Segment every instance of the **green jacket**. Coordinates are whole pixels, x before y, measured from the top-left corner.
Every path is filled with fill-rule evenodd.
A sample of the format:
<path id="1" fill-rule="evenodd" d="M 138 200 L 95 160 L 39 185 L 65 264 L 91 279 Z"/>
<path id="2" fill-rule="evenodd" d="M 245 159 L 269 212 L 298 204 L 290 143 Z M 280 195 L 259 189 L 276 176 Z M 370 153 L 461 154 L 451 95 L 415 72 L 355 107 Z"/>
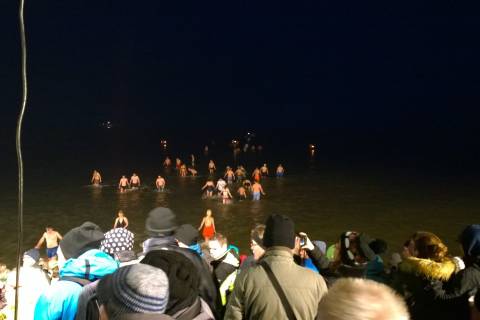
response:
<path id="1" fill-rule="evenodd" d="M 320 300 L 327 292 L 327 287 L 325 281 L 318 273 L 295 264 L 291 250 L 284 247 L 272 247 L 267 250 L 263 259 L 271 268 L 287 297 L 297 318 L 306 320 L 315 318 Z M 258 264 L 238 274 L 233 292 L 230 297 L 224 319 L 286 319 L 286 313 L 279 297 L 263 268 Z"/>

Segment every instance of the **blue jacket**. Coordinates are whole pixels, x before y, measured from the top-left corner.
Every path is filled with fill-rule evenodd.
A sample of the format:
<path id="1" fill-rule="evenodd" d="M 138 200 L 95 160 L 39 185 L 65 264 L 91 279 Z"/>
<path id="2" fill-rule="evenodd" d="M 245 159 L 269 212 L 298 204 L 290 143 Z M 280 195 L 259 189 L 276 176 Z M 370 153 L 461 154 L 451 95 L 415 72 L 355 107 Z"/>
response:
<path id="1" fill-rule="evenodd" d="M 44 292 L 40 296 L 36 304 L 34 314 L 34 319 L 38 320 L 51 319 L 74 320 L 77 309 L 78 298 L 82 290 L 81 284 L 66 280 L 59 280 L 55 282 Z M 97 249 L 93 249 L 86 252 L 77 258 L 73 258 L 66 261 L 63 267 L 60 271 L 60 279 L 64 277 L 74 277 L 86 279 L 94 281 L 114 272 L 119 266 L 117 261 L 107 254 Z M 86 274 L 87 270 L 87 260 L 89 265 L 89 274 Z"/>

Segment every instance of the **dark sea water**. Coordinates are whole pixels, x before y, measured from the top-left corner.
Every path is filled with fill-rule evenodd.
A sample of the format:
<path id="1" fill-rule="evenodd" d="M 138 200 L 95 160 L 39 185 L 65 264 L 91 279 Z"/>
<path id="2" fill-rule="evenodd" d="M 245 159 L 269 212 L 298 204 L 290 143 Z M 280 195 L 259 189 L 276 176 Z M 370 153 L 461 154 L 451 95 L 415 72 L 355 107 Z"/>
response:
<path id="1" fill-rule="evenodd" d="M 145 239 L 144 222 L 149 211 L 158 206 L 169 206 L 177 215 L 179 223 L 189 223 L 197 227 L 206 209 L 212 208 L 218 231 L 226 235 L 230 241 L 246 252 L 248 248 L 250 228 L 257 222 L 263 222 L 269 213 L 283 213 L 293 218 L 298 231 L 305 231 L 314 239 L 324 240 L 331 245 L 344 230 L 356 230 L 387 240 L 390 250 L 398 250 L 406 239 L 417 230 L 430 230 L 443 238 L 455 254 L 461 253 L 455 239 L 464 226 L 480 222 L 480 193 L 477 143 L 474 136 L 463 135 L 453 136 L 449 133 L 385 134 L 374 132 L 360 134 L 349 132 L 325 132 L 321 134 L 292 134 L 288 131 L 258 132 L 256 142 L 265 148 L 261 153 L 248 152 L 235 159 L 227 144 L 231 138 L 243 138 L 240 133 L 231 132 L 227 135 L 221 132 L 183 134 L 179 131 L 167 135 L 153 129 L 134 133 L 123 130 L 93 130 L 89 132 L 53 129 L 35 132 L 27 131 L 24 136 L 25 186 L 24 249 L 33 247 L 48 223 L 63 233 L 87 220 L 95 222 L 106 231 L 111 228 L 118 209 L 123 209 L 130 222 L 130 228 L 136 235 L 135 249 L 140 250 L 140 243 Z M 268 163 L 272 173 L 279 162 L 286 167 L 286 177 L 279 179 L 271 177 L 262 181 L 266 196 L 260 202 L 236 201 L 226 206 L 215 200 L 202 200 L 200 189 L 206 180 L 208 159 L 213 159 L 221 171 L 228 165 L 244 164 L 249 172 L 264 162 Z M 5 152 L 1 159 L 4 169 L 4 182 L 0 188 L 0 219 L 3 230 L 0 234 L 0 261 L 12 266 L 16 251 L 17 207 L 15 150 L 10 140 L 4 139 L 1 146 Z M 174 171 L 164 172 L 161 164 L 167 153 L 173 159 L 177 156 L 186 161 L 190 153 L 195 154 L 200 177 L 179 178 Z M 122 173 L 129 176 L 135 171 L 141 178 L 145 189 L 120 195 L 115 187 Z M 101 171 L 106 186 L 102 188 L 87 187 L 93 168 Z M 168 193 L 159 193 L 152 190 L 157 174 L 166 175 Z M 158 142 L 166 138 L 170 146 L 164 151 Z M 205 144 L 210 144 L 210 152 L 205 156 L 202 151 Z M 316 147 L 313 156 L 307 147 L 312 142 Z"/>

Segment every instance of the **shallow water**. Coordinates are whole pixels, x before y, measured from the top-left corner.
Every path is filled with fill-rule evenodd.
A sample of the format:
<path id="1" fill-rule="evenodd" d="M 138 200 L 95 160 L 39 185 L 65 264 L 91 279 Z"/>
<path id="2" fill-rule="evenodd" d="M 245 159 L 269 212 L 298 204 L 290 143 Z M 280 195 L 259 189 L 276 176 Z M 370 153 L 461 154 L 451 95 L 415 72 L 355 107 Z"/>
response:
<path id="1" fill-rule="evenodd" d="M 130 222 L 130 228 L 136 235 L 135 248 L 140 251 L 140 243 L 145 239 L 144 222 L 149 211 L 158 206 L 169 206 L 177 215 L 179 223 L 189 223 L 197 227 L 206 209 L 212 209 L 218 231 L 224 234 L 245 253 L 248 249 L 250 228 L 256 223 L 263 222 L 269 213 L 281 213 L 289 215 L 295 221 L 297 230 L 307 232 L 312 239 L 326 240 L 330 245 L 344 230 L 356 230 L 387 240 L 390 250 L 398 250 L 405 240 L 416 230 L 431 230 L 445 240 L 454 253 L 460 253 L 455 238 L 465 225 L 479 222 L 480 203 L 478 175 L 452 170 L 452 165 L 423 162 L 415 158 L 392 161 L 370 157 L 343 157 L 339 160 L 320 152 L 312 156 L 303 148 L 294 148 L 284 153 L 252 154 L 237 160 L 246 165 L 249 172 L 266 160 L 273 172 L 274 163 L 283 162 L 288 172 L 284 178 L 268 178 L 262 181 L 267 196 L 258 202 L 247 200 L 225 205 L 216 200 L 203 200 L 200 189 L 205 182 L 208 159 L 215 158 L 218 169 L 236 163 L 229 153 L 205 156 L 197 154 L 197 164 L 200 176 L 183 178 L 176 176 L 174 171 L 166 174 L 168 192 L 160 193 L 153 190 L 154 180 L 157 174 L 165 174 L 160 168 L 164 156 L 159 152 L 148 157 L 143 153 L 125 153 L 126 145 L 110 146 L 108 156 L 87 148 L 61 153 L 53 159 L 52 155 L 39 153 L 35 148 L 27 149 L 25 190 L 24 249 L 34 246 L 45 226 L 50 224 L 63 234 L 87 220 L 95 222 L 105 231 L 112 227 L 118 209 L 123 209 Z M 1 190 L 0 215 L 4 232 L 0 233 L 0 241 L 3 245 L 0 255 L 0 261 L 13 265 L 16 249 L 16 190 L 3 185 Z M 129 174 L 137 171 L 146 189 L 120 195 L 115 187 L 121 174 Z M 87 186 L 92 168 L 100 168 L 106 187 L 94 188 Z M 91 154 L 96 154 L 98 158 L 92 159 Z"/>

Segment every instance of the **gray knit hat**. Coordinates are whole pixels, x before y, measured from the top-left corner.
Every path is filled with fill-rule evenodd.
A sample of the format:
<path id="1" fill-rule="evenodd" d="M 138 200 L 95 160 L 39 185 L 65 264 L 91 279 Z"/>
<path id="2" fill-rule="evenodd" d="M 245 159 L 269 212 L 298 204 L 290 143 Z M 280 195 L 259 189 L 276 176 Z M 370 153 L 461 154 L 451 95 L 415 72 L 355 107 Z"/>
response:
<path id="1" fill-rule="evenodd" d="M 112 274 L 108 275 L 99 282 L 97 289 L 97 295 L 100 303 L 105 305 L 109 318 L 113 319 L 121 315 L 129 313 L 150 313 L 161 314 L 165 312 L 167 306 L 169 294 L 169 284 L 167 275 L 161 269 L 145 264 L 135 264 L 122 267 Z"/>

